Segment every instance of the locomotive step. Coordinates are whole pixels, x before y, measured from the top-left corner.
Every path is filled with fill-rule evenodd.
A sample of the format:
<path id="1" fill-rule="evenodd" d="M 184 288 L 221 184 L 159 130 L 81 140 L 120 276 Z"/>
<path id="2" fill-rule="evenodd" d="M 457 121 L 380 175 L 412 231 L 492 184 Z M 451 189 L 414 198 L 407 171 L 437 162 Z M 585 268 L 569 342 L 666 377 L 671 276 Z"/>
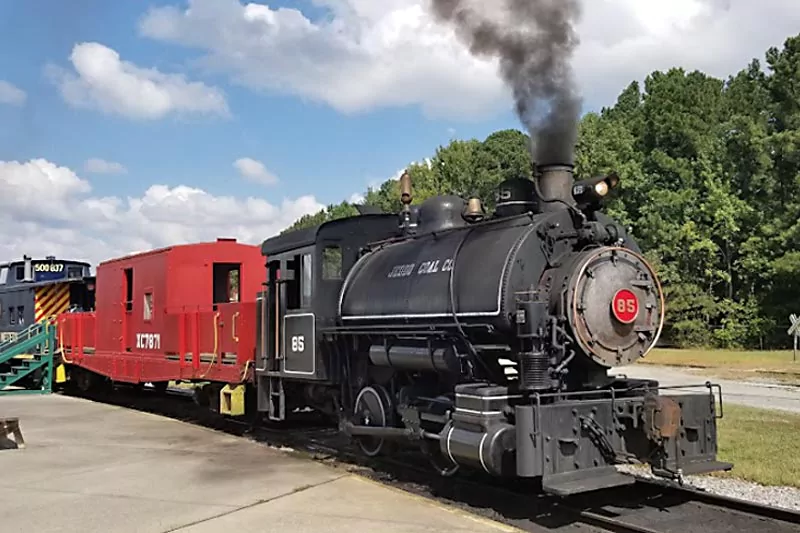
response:
<path id="1" fill-rule="evenodd" d="M 620 473 L 613 467 L 601 467 L 593 469 L 546 476 L 542 480 L 542 487 L 544 491 L 558 496 L 567 496 L 587 492 L 632 484 L 636 481 L 634 477 Z"/>
<path id="2" fill-rule="evenodd" d="M 733 464 L 731 463 L 715 461 L 699 461 L 679 465 L 682 475 L 696 475 L 719 471 L 729 471 L 733 468 Z M 654 469 L 654 472 L 661 472 L 664 476 L 669 477 L 669 472 Z"/>

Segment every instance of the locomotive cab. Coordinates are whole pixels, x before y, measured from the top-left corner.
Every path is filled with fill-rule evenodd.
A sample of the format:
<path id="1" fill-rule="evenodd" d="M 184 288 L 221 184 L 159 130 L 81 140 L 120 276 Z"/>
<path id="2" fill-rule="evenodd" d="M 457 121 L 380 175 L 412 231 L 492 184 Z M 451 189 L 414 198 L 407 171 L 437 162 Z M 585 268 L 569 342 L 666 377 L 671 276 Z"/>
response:
<path id="1" fill-rule="evenodd" d="M 398 233 L 397 215 L 369 212 L 358 216 L 331 221 L 309 228 L 291 231 L 262 242 L 262 255 L 267 256 L 265 289 L 258 296 L 258 321 L 256 371 L 259 410 L 267 413 L 271 420 L 283 420 L 287 412 L 286 398 L 298 398 L 323 411 L 329 412 L 332 408 L 327 398 L 323 399 L 316 393 L 342 379 L 342 361 L 337 340 L 325 334 L 337 325 L 336 311 L 339 292 L 346 276 L 358 259 L 362 249 L 367 243 L 396 237 Z M 296 395 L 287 393 L 286 387 L 302 391 Z M 295 401 L 289 408 L 303 407 Z"/>

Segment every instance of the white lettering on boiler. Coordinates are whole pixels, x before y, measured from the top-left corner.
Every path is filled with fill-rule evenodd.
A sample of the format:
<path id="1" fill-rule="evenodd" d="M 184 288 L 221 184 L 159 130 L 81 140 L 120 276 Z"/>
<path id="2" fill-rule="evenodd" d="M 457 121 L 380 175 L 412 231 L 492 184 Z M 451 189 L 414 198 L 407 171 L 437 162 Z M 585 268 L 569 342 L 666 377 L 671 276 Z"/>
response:
<path id="1" fill-rule="evenodd" d="M 417 275 L 428 274 L 432 274 L 440 272 L 448 272 L 453 269 L 454 263 L 453 258 L 443 259 L 439 259 L 420 262 L 418 267 L 416 263 L 398 265 L 394 266 L 387 275 L 388 278 L 401 278 L 411 276 L 416 271 Z"/>

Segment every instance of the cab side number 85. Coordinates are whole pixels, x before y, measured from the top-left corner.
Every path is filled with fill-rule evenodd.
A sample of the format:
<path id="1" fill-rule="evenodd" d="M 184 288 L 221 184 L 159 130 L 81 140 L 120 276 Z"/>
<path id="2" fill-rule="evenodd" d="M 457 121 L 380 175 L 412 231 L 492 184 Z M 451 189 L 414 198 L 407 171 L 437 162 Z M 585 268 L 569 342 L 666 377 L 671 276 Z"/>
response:
<path id="1" fill-rule="evenodd" d="M 300 352 L 304 351 L 304 335 L 291 336 L 291 352 Z"/>

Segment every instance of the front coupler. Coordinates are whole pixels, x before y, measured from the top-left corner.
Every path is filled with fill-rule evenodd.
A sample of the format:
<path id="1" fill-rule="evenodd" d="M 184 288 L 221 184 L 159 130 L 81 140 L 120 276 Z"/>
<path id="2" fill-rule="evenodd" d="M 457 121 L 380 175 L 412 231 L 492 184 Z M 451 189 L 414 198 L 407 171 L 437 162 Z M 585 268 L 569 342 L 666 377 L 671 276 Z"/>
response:
<path id="1" fill-rule="evenodd" d="M 544 491 L 563 495 L 609 487 L 633 482 L 633 478 L 619 473 L 614 466 L 620 464 L 650 464 L 652 473 L 659 477 L 681 480 L 683 475 L 730 469 L 733 465 L 717 462 L 717 433 L 716 420 L 722 416 L 721 389 L 719 394 L 720 416 L 717 415 L 714 388 L 720 388 L 709 383 L 700 386 L 680 387 L 681 391 L 705 386 L 707 393 L 661 394 L 667 389 L 650 380 L 637 386 L 599 391 L 576 393 L 555 401 L 548 395 L 534 396 L 533 404 L 516 406 L 516 474 L 521 477 L 541 477 Z"/>

